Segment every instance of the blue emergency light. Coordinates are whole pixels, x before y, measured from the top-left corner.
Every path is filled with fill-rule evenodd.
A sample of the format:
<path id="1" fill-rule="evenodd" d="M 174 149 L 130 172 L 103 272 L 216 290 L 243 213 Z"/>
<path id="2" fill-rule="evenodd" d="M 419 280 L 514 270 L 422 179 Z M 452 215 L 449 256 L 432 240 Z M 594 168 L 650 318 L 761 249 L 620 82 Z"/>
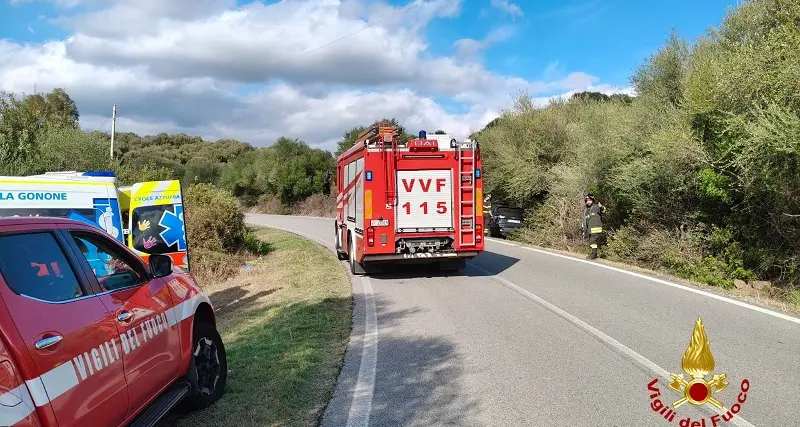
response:
<path id="1" fill-rule="evenodd" d="M 419 139 L 427 139 L 426 136 L 426 131 L 422 130 L 418 133 Z"/>
<path id="2" fill-rule="evenodd" d="M 368 181 L 372 181 L 372 177 L 373 177 L 372 171 L 366 171 L 365 176 L 365 180 Z"/>
<path id="3" fill-rule="evenodd" d="M 87 171 L 89 172 L 85 172 L 81 175 L 85 176 L 98 177 L 116 177 L 115 173 L 112 171 Z"/>
<path id="4" fill-rule="evenodd" d="M 481 171 L 480 169 L 476 169 L 475 172 L 475 177 L 479 179 L 481 176 Z"/>

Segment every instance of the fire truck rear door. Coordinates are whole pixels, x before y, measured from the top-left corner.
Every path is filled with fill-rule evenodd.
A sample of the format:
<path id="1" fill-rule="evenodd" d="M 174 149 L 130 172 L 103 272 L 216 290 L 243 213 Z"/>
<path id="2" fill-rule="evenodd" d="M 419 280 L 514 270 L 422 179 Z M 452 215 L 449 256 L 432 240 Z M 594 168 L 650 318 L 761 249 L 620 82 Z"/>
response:
<path id="1" fill-rule="evenodd" d="M 397 170 L 397 192 L 396 227 L 398 232 L 453 231 L 453 208 L 452 169 L 435 170 Z"/>

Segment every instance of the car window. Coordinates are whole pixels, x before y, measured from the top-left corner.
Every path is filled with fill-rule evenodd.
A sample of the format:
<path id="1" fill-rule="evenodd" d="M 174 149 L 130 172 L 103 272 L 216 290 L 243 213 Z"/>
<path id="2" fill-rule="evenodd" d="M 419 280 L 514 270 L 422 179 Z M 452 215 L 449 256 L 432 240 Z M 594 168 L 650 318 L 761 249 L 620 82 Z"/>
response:
<path id="1" fill-rule="evenodd" d="M 133 265 L 126 261 L 126 256 L 117 248 L 110 244 L 102 238 L 89 233 L 71 232 L 76 244 L 91 268 L 103 291 L 112 291 L 139 285 L 145 282 L 146 276 Z"/>
<path id="2" fill-rule="evenodd" d="M 167 244 L 161 234 L 166 230 L 160 223 L 166 211 L 172 211 L 172 205 L 158 205 L 156 206 L 150 206 L 140 207 L 133 210 L 131 225 L 131 231 L 133 247 L 139 251 L 150 254 L 163 254 L 177 251 L 176 249 Z"/>
<path id="3" fill-rule="evenodd" d="M 518 219 L 522 217 L 522 211 L 518 209 L 510 208 L 498 208 L 497 213 L 499 215 L 501 215 Z"/>
<path id="4" fill-rule="evenodd" d="M 81 287 L 75 274 L 55 236 L 48 232 L 31 233 L 0 236 L 0 270 L 6 283 L 15 293 L 50 302 L 61 302 L 87 295 Z"/>

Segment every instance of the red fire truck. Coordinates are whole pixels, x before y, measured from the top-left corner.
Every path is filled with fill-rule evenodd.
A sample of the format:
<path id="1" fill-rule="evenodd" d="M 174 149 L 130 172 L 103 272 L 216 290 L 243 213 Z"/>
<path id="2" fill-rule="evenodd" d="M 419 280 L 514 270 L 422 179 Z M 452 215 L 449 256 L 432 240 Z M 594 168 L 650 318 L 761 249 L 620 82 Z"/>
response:
<path id="1" fill-rule="evenodd" d="M 340 260 L 349 259 L 352 273 L 360 275 L 379 270 L 381 264 L 402 262 L 419 263 L 438 263 L 442 270 L 457 270 L 463 268 L 467 259 L 475 257 L 484 249 L 483 230 L 481 159 L 477 141 L 458 141 L 445 134 L 427 135 L 423 130 L 418 137 L 402 144 L 398 129 L 387 123 L 376 123 L 361 134 L 352 148 L 339 156 L 337 163 L 337 218 L 335 222 L 335 247 Z"/>

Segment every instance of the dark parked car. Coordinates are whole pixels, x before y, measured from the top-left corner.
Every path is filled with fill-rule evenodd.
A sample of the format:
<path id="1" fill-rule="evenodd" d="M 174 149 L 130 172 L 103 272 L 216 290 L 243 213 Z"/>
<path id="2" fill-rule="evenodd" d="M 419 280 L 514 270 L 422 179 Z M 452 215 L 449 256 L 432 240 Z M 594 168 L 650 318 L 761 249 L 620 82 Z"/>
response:
<path id="1" fill-rule="evenodd" d="M 511 232 L 522 226 L 524 221 L 523 210 L 518 208 L 506 206 L 499 206 L 495 208 L 493 213 L 494 217 L 488 221 L 487 229 L 491 237 L 505 237 Z"/>

